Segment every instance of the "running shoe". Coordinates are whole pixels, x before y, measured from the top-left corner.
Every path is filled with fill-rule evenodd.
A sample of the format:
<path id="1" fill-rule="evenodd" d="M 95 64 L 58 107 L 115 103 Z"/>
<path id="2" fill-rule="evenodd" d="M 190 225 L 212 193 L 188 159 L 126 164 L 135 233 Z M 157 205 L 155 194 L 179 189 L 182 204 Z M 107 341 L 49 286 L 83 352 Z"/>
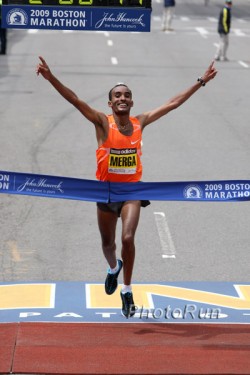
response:
<path id="1" fill-rule="evenodd" d="M 126 317 L 127 319 L 135 314 L 136 310 L 136 307 L 134 303 L 133 296 L 132 292 L 128 292 L 124 294 L 121 291 L 120 296 L 121 294 L 122 304 L 122 315 Z"/>
<path id="2" fill-rule="evenodd" d="M 105 282 L 105 290 L 106 294 L 110 295 L 114 293 L 117 288 L 118 284 L 118 280 L 117 282 L 118 277 L 123 265 L 123 263 L 119 258 L 117 261 L 119 266 L 119 270 L 115 273 L 114 274 L 108 273 Z"/>

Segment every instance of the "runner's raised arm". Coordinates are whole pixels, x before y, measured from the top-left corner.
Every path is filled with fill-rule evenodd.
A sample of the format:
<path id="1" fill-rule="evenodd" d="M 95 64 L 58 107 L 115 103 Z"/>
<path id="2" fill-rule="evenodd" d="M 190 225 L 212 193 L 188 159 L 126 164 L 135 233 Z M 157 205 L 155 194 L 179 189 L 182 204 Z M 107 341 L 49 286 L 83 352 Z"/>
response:
<path id="1" fill-rule="evenodd" d="M 186 90 L 175 96 L 161 106 L 153 110 L 149 111 L 137 116 L 141 124 L 142 128 L 155 121 L 169 112 L 177 108 L 190 98 L 199 88 L 203 86 L 216 76 L 217 72 L 214 66 L 214 62 L 213 60 L 207 69 L 203 76 L 199 78 L 195 84 Z"/>
<path id="2" fill-rule="evenodd" d="M 78 98 L 78 96 L 70 89 L 61 83 L 52 73 L 48 65 L 43 57 L 39 56 L 40 62 L 37 66 L 36 71 L 37 75 L 41 74 L 45 79 L 49 81 L 54 88 L 68 101 L 73 105 L 91 122 L 95 125 L 102 125 L 105 118 L 104 114 L 96 110 L 91 107 L 86 103 Z"/>

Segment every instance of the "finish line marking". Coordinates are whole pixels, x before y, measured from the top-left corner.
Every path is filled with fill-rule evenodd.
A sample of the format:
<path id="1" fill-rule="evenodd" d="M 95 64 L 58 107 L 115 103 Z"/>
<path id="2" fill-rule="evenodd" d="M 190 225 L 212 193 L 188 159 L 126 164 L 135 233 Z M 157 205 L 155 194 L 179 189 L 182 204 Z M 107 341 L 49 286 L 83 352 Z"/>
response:
<path id="1" fill-rule="evenodd" d="M 0 323 L 26 322 L 99 323 L 165 323 L 244 324 L 250 324 L 250 283 L 242 284 L 227 282 L 184 282 L 149 284 L 133 283 L 133 291 L 136 308 L 136 314 L 130 319 L 124 318 L 121 313 L 121 303 L 119 290 L 115 292 L 112 296 L 106 295 L 103 284 L 99 284 L 79 282 L 46 282 L 42 283 L 0 283 Z"/>
<path id="2" fill-rule="evenodd" d="M 162 249 L 163 255 L 162 253 L 162 258 L 176 258 L 175 254 L 176 252 L 174 244 L 169 227 L 167 222 L 166 217 L 164 212 L 154 212 L 157 227 Z"/>

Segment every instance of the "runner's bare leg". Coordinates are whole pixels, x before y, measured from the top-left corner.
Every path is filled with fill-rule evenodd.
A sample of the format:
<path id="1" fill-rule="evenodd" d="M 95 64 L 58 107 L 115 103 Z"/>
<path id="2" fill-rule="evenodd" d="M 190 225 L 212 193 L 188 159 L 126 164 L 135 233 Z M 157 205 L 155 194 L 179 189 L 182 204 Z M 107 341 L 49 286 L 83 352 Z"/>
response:
<path id="1" fill-rule="evenodd" d="M 122 254 L 123 265 L 124 285 L 130 285 L 132 277 L 135 255 L 135 234 L 138 224 L 140 215 L 141 201 L 127 201 L 123 206 L 121 211 L 122 229 L 122 250 L 121 254 Z"/>

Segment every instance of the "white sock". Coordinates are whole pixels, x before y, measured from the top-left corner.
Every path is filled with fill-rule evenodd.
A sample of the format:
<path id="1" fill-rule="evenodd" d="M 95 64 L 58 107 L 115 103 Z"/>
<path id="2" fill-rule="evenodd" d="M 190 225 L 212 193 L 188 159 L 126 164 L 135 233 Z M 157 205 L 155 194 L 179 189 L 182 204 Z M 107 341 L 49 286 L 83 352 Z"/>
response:
<path id="1" fill-rule="evenodd" d="M 132 291 L 132 286 L 130 285 L 123 285 L 122 288 L 121 292 L 123 293 L 121 294 L 126 294 L 127 292 L 131 293 Z"/>
<path id="2" fill-rule="evenodd" d="M 117 272 L 118 272 L 119 268 L 118 260 L 115 268 L 111 268 L 109 269 L 109 273 L 113 274 Z"/>

